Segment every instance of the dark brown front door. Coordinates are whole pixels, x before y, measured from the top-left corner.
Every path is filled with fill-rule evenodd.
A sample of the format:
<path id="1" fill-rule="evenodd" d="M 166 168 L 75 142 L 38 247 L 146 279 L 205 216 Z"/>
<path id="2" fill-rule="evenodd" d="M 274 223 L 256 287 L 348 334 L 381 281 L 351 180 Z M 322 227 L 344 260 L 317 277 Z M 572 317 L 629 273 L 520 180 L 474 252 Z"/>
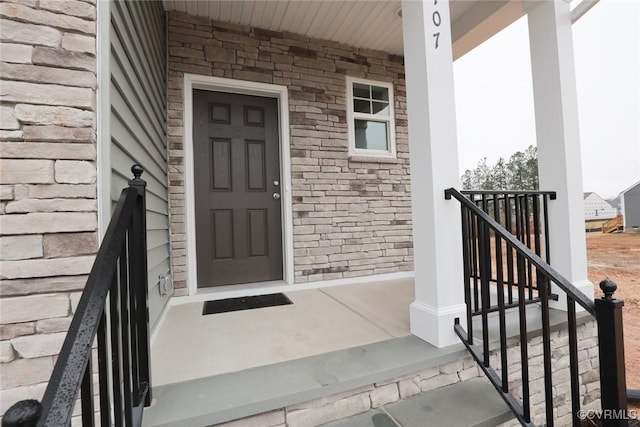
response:
<path id="1" fill-rule="evenodd" d="M 273 280 L 283 279 L 282 250 L 278 116 L 278 108 L 276 99 L 197 90 L 194 90 L 194 156 L 197 268 L 198 272 L 198 287 L 203 287 Z"/>

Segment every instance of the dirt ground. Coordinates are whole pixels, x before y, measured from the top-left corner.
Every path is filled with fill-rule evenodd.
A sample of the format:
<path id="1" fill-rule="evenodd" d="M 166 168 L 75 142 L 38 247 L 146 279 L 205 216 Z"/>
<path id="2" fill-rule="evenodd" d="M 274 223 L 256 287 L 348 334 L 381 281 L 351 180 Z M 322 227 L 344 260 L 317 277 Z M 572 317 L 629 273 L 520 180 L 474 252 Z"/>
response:
<path id="1" fill-rule="evenodd" d="M 613 280 L 618 286 L 615 296 L 624 300 L 625 304 L 623 309 L 627 387 L 640 389 L 640 233 L 621 233 L 603 234 L 599 232 L 587 233 L 587 251 L 589 280 L 596 285 L 596 293 L 600 296 L 599 282 L 606 278 Z"/>

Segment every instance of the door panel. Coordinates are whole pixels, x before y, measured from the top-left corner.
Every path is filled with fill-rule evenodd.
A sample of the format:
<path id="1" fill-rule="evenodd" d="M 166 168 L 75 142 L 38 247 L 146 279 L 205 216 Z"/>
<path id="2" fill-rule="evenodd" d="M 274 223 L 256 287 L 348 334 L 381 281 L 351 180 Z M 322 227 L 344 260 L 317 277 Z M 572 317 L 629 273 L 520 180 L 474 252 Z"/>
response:
<path id="1" fill-rule="evenodd" d="M 268 215 L 266 209 L 248 209 L 248 223 L 249 249 L 249 256 L 253 257 L 268 256 Z"/>
<path id="2" fill-rule="evenodd" d="M 231 181 L 232 182 L 231 172 L 232 168 L 231 161 L 231 139 L 211 139 L 209 147 L 210 147 L 210 157 L 211 188 L 212 191 L 232 191 Z"/>
<path id="3" fill-rule="evenodd" d="M 217 260 L 230 259 L 234 259 L 233 225 L 233 211 L 230 209 L 211 210 L 211 220 L 210 237 L 212 244 L 212 248 L 213 254 L 212 258 Z"/>
<path id="4" fill-rule="evenodd" d="M 264 192 L 266 189 L 266 184 L 265 145 L 265 141 L 254 141 L 248 140 L 246 143 L 246 160 L 247 182 L 247 191 L 255 191 Z"/>
<path id="5" fill-rule="evenodd" d="M 203 287 L 262 281 L 279 280 L 283 278 L 282 252 L 281 199 L 272 197 L 274 193 L 280 193 L 280 180 L 278 118 L 277 103 L 276 99 L 194 90 L 194 154 L 196 229 L 196 253 L 198 269 L 198 287 Z"/>

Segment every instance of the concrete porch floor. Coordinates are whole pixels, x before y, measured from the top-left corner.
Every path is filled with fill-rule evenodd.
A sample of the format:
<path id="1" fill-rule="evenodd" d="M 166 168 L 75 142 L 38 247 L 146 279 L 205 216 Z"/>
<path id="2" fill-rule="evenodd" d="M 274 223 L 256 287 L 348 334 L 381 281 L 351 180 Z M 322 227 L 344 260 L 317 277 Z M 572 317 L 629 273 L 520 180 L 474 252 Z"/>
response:
<path id="1" fill-rule="evenodd" d="M 203 302 L 171 305 L 152 345 L 152 381 L 155 386 L 192 380 L 321 354 L 383 341 L 409 335 L 409 306 L 414 299 L 414 279 L 394 280 L 285 292 L 294 304 L 266 308 L 208 315 L 202 315 Z"/>

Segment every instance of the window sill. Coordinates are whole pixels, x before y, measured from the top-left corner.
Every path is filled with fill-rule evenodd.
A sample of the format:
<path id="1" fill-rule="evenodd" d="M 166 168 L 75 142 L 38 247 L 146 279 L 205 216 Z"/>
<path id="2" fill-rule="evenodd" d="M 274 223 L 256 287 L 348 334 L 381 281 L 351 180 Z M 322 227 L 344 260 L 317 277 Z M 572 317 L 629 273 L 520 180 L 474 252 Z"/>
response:
<path id="1" fill-rule="evenodd" d="M 374 156 L 358 155 L 349 155 L 348 160 L 352 162 L 367 163 L 379 163 L 394 164 L 398 164 L 403 162 L 403 160 L 393 157 Z"/>

